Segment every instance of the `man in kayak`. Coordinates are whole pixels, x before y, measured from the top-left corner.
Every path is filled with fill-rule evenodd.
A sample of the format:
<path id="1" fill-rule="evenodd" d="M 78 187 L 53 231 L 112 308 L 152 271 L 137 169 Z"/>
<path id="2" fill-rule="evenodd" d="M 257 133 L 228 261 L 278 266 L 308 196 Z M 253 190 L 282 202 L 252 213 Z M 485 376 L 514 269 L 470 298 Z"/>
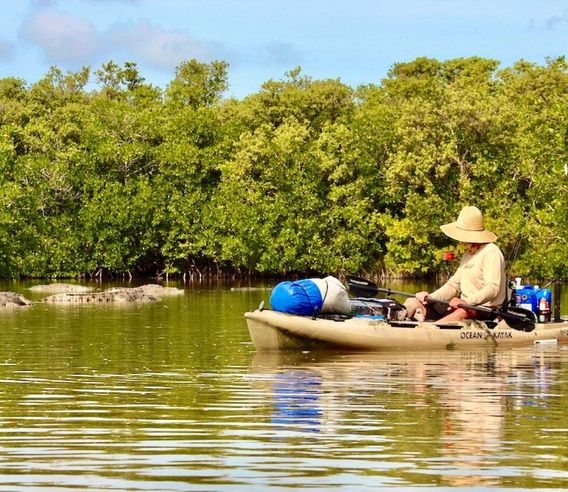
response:
<path id="1" fill-rule="evenodd" d="M 462 257 L 458 269 L 443 286 L 431 293 L 423 291 L 416 294 L 414 298 L 409 298 L 405 303 L 408 318 L 419 320 L 430 319 L 438 319 L 445 322 L 482 317 L 485 313 L 461 307 L 463 304 L 493 308 L 502 308 L 507 294 L 504 255 L 494 242 L 497 238 L 495 234 L 485 229 L 483 213 L 477 208 L 470 205 L 462 209 L 456 221 L 439 227 L 447 236 L 465 245 L 466 251 Z M 434 300 L 448 301 L 449 305 L 435 302 Z"/>

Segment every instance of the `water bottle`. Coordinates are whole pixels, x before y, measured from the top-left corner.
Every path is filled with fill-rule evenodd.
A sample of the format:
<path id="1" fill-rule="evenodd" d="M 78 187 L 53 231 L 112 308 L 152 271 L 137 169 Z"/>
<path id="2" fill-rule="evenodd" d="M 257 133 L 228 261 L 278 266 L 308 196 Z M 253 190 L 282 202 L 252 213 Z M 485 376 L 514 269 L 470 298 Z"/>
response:
<path id="1" fill-rule="evenodd" d="M 550 289 L 540 289 L 537 293 L 538 304 L 537 302 L 538 309 L 537 314 L 539 322 L 543 323 L 550 322 L 551 318 L 551 293 Z"/>

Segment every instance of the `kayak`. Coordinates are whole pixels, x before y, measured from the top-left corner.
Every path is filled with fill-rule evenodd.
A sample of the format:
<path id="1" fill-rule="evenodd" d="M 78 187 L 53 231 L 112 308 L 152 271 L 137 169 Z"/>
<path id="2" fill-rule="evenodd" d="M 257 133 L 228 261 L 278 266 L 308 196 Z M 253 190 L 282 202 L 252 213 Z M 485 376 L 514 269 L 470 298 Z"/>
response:
<path id="1" fill-rule="evenodd" d="M 266 309 L 258 309 L 254 311 L 245 313 L 248 329 L 253 343 L 257 351 L 280 350 L 312 350 L 330 348 L 338 348 L 352 350 L 384 351 L 403 349 L 443 349 L 485 347 L 505 347 L 536 344 L 555 344 L 568 342 L 568 321 L 536 323 L 533 331 L 528 332 L 512 328 L 505 320 L 493 321 L 466 320 L 458 322 L 444 323 L 433 321 L 390 320 L 375 316 L 358 315 L 354 316 L 321 315 L 317 317 L 288 314 Z"/>

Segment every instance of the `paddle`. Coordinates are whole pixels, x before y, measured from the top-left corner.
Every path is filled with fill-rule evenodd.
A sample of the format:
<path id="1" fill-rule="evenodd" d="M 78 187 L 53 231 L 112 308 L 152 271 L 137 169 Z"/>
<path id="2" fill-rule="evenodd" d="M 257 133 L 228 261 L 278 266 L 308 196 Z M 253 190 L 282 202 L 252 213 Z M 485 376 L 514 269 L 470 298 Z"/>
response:
<path id="1" fill-rule="evenodd" d="M 506 319 L 509 326 L 516 330 L 530 332 L 535 329 L 536 315 L 531 311 L 520 308 L 510 308 L 507 311 L 502 309 L 468 305 L 464 303 L 460 307 L 494 315 Z M 364 278 L 348 275 L 346 277 L 349 289 L 354 295 L 364 297 L 374 296 L 379 293 L 384 293 L 388 296 L 393 295 L 398 295 L 406 297 L 414 297 L 415 295 L 410 293 L 393 290 L 389 288 L 380 288 L 372 282 Z M 448 301 L 433 299 L 428 299 L 428 301 L 442 304 L 449 305 Z"/>

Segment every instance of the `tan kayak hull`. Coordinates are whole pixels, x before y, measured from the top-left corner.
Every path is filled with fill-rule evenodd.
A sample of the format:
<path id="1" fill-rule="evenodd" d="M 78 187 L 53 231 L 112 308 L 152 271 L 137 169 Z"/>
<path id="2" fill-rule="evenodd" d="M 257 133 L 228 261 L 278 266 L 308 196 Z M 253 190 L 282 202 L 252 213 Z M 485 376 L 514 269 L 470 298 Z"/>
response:
<path id="1" fill-rule="evenodd" d="M 544 343 L 557 343 L 568 342 L 568 322 L 537 324 L 533 332 L 525 332 L 513 329 L 503 321 L 490 330 L 484 322 L 471 320 L 449 324 L 397 322 L 395 327 L 386 321 L 367 318 L 352 318 L 340 321 L 291 315 L 269 310 L 256 311 L 244 313 L 253 344 L 258 351 L 295 349 L 300 350 L 311 350 L 328 347 L 377 351 L 399 349 L 445 349 L 490 346 L 506 347 Z"/>

